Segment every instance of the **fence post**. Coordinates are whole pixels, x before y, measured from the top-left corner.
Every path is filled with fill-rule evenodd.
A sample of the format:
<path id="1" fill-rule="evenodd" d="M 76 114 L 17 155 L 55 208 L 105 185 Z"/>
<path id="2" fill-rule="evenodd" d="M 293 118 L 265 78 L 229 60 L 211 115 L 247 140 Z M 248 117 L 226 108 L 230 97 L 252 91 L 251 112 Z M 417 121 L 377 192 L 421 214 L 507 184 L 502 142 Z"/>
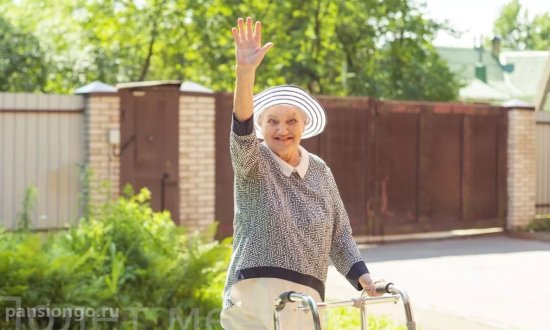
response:
<path id="1" fill-rule="evenodd" d="M 115 87 L 97 81 L 75 90 L 77 94 L 83 94 L 85 98 L 84 125 L 84 140 L 86 165 L 91 174 L 91 182 L 89 182 L 88 201 L 89 205 L 96 205 L 110 198 L 115 198 L 119 193 L 120 159 L 119 160 L 120 138 L 120 98 Z M 101 186 L 106 182 L 110 184 L 106 187 Z"/>
<path id="2" fill-rule="evenodd" d="M 508 158 L 507 193 L 508 195 L 507 230 L 516 230 L 525 226 L 534 219 L 535 215 L 536 170 L 535 162 L 536 138 L 536 125 L 534 108 L 530 107 L 509 107 L 508 112 L 509 129 L 508 132 Z"/>
<path id="3" fill-rule="evenodd" d="M 215 176 L 216 152 L 216 120 L 216 97 L 210 89 L 191 82 L 184 82 L 180 87 L 179 110 L 179 185 L 180 200 L 179 202 L 180 214 L 179 224 L 194 229 L 204 229 L 214 222 L 215 212 L 216 180 Z M 221 129 L 228 133 L 224 135 L 228 139 L 229 129 L 223 126 Z"/>

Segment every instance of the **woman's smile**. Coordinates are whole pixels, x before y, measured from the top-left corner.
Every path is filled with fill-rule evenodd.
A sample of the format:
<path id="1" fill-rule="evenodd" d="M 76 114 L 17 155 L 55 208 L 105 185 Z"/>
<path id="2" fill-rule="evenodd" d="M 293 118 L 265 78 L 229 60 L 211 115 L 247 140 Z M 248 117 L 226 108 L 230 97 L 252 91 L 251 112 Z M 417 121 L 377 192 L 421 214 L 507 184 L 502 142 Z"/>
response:
<path id="1" fill-rule="evenodd" d="M 286 143 L 291 142 L 293 141 L 293 137 L 289 136 L 278 136 L 274 137 L 274 141 L 275 140 L 282 143 Z"/>

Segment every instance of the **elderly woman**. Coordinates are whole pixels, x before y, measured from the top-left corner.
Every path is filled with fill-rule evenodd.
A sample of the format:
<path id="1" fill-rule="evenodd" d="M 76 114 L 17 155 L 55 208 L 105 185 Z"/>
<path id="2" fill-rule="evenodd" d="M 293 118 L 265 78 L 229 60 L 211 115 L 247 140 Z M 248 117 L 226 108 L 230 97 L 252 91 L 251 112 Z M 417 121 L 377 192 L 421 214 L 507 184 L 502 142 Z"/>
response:
<path id="1" fill-rule="evenodd" d="M 261 22 L 256 22 L 254 28 L 251 18 L 239 19 L 232 32 L 236 48 L 236 80 L 232 130 L 230 134 L 230 149 L 235 181 L 234 249 L 227 277 L 221 321 L 224 329 L 271 329 L 273 325 L 272 315 L 274 302 L 280 293 L 287 291 L 303 292 L 320 301 L 324 299 L 325 283 L 330 258 L 338 270 L 358 290 L 365 289 L 371 295 L 376 295 L 370 274 L 353 239 L 348 217 L 331 171 L 324 161 L 300 146 L 300 140 L 322 133 L 326 123 L 325 112 L 321 104 L 304 90 L 295 86 L 277 86 L 252 96 L 256 70 L 272 44 L 261 45 Z M 298 310 L 296 304 L 291 304 L 281 314 L 281 321 L 284 329 L 311 329 L 312 320 L 310 315 Z"/>

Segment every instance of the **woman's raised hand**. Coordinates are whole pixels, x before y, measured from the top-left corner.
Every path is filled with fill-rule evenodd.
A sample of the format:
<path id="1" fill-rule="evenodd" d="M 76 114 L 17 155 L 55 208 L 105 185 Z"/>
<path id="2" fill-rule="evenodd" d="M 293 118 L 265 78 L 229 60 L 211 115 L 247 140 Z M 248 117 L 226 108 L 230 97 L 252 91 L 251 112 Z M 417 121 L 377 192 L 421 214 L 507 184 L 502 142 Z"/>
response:
<path id="1" fill-rule="evenodd" d="M 255 70 L 259 65 L 267 52 L 273 45 L 270 41 L 263 46 L 261 44 L 261 21 L 256 21 L 254 28 L 250 17 L 247 17 L 246 22 L 241 17 L 237 21 L 237 27 L 232 27 L 232 33 L 235 43 L 237 67 L 241 69 L 250 69 Z"/>

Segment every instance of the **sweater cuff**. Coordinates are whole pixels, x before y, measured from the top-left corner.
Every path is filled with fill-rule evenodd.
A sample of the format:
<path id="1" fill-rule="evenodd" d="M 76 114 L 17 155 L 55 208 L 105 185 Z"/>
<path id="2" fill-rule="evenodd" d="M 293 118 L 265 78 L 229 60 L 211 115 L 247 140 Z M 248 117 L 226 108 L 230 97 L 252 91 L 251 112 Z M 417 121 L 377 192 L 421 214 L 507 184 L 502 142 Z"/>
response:
<path id="1" fill-rule="evenodd" d="M 362 287 L 359 281 L 359 277 L 360 277 L 366 273 L 369 273 L 368 269 L 366 265 L 363 261 L 359 261 L 354 264 L 346 275 L 346 279 L 350 282 L 353 287 L 360 291 L 364 289 Z"/>
<path id="2" fill-rule="evenodd" d="M 233 132 L 238 136 L 245 136 L 250 135 L 253 133 L 254 129 L 254 119 L 253 121 L 254 116 L 253 116 L 247 120 L 242 122 L 239 122 L 236 118 L 234 113 L 233 112 L 232 128 Z"/>

